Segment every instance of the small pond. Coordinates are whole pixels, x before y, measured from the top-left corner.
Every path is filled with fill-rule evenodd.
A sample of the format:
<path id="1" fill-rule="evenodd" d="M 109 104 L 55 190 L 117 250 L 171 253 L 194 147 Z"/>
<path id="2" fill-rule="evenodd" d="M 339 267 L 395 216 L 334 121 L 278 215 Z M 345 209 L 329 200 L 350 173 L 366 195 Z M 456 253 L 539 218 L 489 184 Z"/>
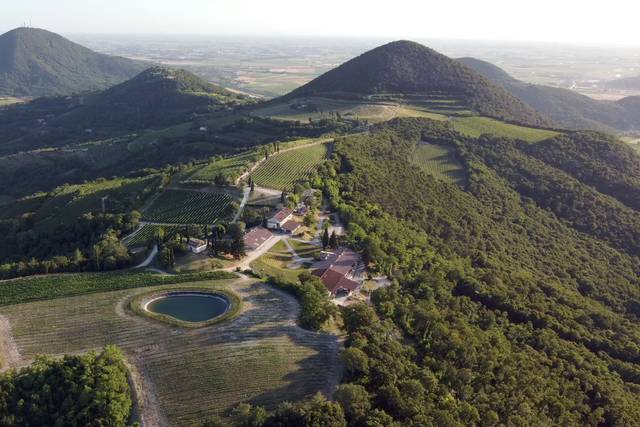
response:
<path id="1" fill-rule="evenodd" d="M 229 307 L 229 301 L 223 296 L 215 294 L 191 292 L 172 292 L 152 299 L 144 305 L 144 309 L 150 312 L 170 316 L 181 321 L 192 322 L 201 322 L 209 320 L 219 316 L 225 313 Z"/>

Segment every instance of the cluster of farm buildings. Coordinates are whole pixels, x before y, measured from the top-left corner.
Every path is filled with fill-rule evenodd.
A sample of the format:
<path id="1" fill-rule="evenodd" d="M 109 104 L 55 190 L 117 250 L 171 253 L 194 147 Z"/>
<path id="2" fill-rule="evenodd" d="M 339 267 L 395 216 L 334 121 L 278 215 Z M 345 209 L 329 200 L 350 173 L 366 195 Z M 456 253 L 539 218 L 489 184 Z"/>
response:
<path id="1" fill-rule="evenodd" d="M 365 270 L 364 264 L 359 254 L 345 247 L 339 247 L 331 251 L 323 250 L 313 261 L 311 268 L 311 273 L 318 277 L 325 286 L 329 294 L 334 297 L 346 296 L 358 290 L 364 282 Z M 303 228 L 303 223 L 295 220 L 306 214 L 308 207 L 302 203 L 294 209 L 282 207 L 266 221 L 266 227 L 258 226 L 246 230 L 243 238 L 245 250 L 250 253 L 259 250 L 273 238 L 279 235 L 285 235 L 294 236 L 299 234 Z M 208 241 L 195 238 L 189 238 L 187 247 L 190 252 L 197 254 L 205 252 L 208 247 Z M 335 228 L 340 234 L 340 227 Z"/>
<path id="2" fill-rule="evenodd" d="M 360 288 L 364 280 L 365 267 L 359 254 L 345 247 L 340 247 L 332 251 L 321 251 L 319 258 L 315 260 L 311 267 L 311 272 L 321 280 L 330 295 L 335 297 L 348 295 Z M 296 235 L 303 225 L 294 219 L 294 213 L 298 215 L 304 212 L 284 207 L 267 220 L 266 227 L 257 226 L 247 230 L 244 236 L 245 250 L 250 251 L 256 251 L 278 234 Z M 202 247 L 195 247 L 194 251 L 198 250 Z M 206 242 L 202 242 L 206 246 Z"/>

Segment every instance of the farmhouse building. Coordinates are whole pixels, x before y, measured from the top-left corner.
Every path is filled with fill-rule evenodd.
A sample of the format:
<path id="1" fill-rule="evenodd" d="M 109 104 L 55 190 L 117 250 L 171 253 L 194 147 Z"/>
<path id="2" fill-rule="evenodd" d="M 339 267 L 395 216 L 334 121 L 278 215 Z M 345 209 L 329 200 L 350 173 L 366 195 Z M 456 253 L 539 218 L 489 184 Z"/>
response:
<path id="1" fill-rule="evenodd" d="M 275 230 L 280 230 L 284 224 L 288 221 L 292 219 L 293 213 L 291 209 L 287 208 L 284 208 L 279 211 L 271 218 L 267 222 L 267 228 Z"/>
<path id="2" fill-rule="evenodd" d="M 188 247 L 190 251 L 197 254 L 200 253 L 204 252 L 207 248 L 207 242 L 199 239 L 194 238 L 190 238 L 188 242 Z"/>
<path id="3" fill-rule="evenodd" d="M 291 220 L 289 220 L 283 224 L 281 228 L 284 232 L 294 235 L 295 234 L 299 231 L 302 226 L 302 224 L 298 222 Z"/>
<path id="4" fill-rule="evenodd" d="M 266 241 L 270 239 L 273 235 L 270 231 L 262 227 L 254 227 L 247 232 L 244 236 L 244 242 L 246 250 L 256 250 L 263 245 Z"/>
<path id="5" fill-rule="evenodd" d="M 316 275 L 326 287 L 328 292 L 333 296 L 349 294 L 359 288 L 363 282 L 364 266 L 359 255 L 348 248 L 339 248 L 336 252 L 327 254 L 325 258 L 318 262 L 313 267 L 312 274 Z"/>

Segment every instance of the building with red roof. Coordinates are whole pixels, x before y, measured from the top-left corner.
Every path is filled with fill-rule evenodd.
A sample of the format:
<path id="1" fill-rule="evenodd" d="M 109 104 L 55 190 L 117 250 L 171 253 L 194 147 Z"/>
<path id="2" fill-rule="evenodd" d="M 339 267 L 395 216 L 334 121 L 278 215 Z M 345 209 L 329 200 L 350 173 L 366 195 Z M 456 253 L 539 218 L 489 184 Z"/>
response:
<path id="1" fill-rule="evenodd" d="M 267 222 L 267 228 L 279 230 L 288 221 L 292 219 L 293 215 L 293 211 L 290 209 L 285 207 L 279 211 L 271 218 Z"/>
<path id="2" fill-rule="evenodd" d="M 262 227 L 254 227 L 245 233 L 243 238 L 246 249 L 251 250 L 256 250 L 274 235 L 270 231 Z"/>
<path id="3" fill-rule="evenodd" d="M 282 230 L 290 234 L 296 234 L 296 233 L 302 226 L 302 224 L 298 222 L 291 220 L 286 221 L 281 227 Z"/>
<path id="4" fill-rule="evenodd" d="M 364 266 L 359 255 L 348 248 L 340 248 L 334 253 L 327 254 L 326 258 L 316 263 L 313 267 L 312 274 L 317 275 L 333 297 L 339 294 L 349 294 L 359 288 L 363 281 Z"/>

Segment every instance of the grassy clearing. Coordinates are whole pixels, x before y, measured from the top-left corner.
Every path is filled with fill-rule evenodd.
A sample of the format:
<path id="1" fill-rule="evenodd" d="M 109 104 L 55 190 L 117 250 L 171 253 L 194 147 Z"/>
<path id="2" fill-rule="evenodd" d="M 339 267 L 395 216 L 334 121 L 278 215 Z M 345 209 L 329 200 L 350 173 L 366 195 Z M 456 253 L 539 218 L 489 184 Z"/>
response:
<path id="1" fill-rule="evenodd" d="M 256 272 L 264 276 L 280 277 L 286 281 L 295 283 L 298 282 L 298 275 L 306 270 L 302 268 L 296 269 L 290 269 L 286 267 L 293 262 L 293 257 L 284 242 L 280 241 L 273 246 L 267 253 L 250 264 L 250 267 Z"/>
<path id="2" fill-rule="evenodd" d="M 289 243 L 293 248 L 298 255 L 303 258 L 312 258 L 319 254 L 321 248 L 317 246 L 310 243 L 305 243 L 298 240 L 293 239 L 289 239 Z"/>
<path id="3" fill-rule="evenodd" d="M 254 150 L 235 156 L 215 161 L 198 168 L 192 175 L 180 182 L 184 184 L 214 184 L 217 175 L 224 175 L 229 181 L 234 182 L 240 175 L 248 170 L 260 157 Z"/>
<path id="4" fill-rule="evenodd" d="M 261 404 L 271 407 L 284 400 L 293 401 L 327 388 L 335 374 L 338 344 L 334 336 L 306 331 L 294 325 L 299 310 L 295 299 L 262 283 L 208 281 L 152 288 L 158 291 L 177 288 L 228 289 L 238 294 L 245 305 L 242 313 L 233 320 L 211 327 L 192 330 L 182 330 L 137 316 L 127 310 L 127 302 L 139 291 L 129 290 L 95 294 L 49 301 L 3 307 L 2 314 L 9 319 L 15 341 L 23 358 L 28 360 L 42 353 L 50 354 L 77 353 L 111 344 L 118 345 L 144 378 L 143 388 L 156 396 L 168 425 L 177 426 L 199 425 L 213 414 L 220 414 L 242 402 Z"/>
<path id="5" fill-rule="evenodd" d="M 292 189 L 295 183 L 302 181 L 309 176 L 312 172 L 327 156 L 327 144 L 319 144 L 311 146 L 280 153 L 272 156 L 260 165 L 251 175 L 256 184 L 263 187 L 281 190 Z"/>
<path id="6" fill-rule="evenodd" d="M 412 161 L 425 172 L 443 181 L 465 187 L 467 178 L 463 166 L 456 157 L 454 148 L 448 146 L 430 143 L 422 143 L 416 147 Z"/>
<path id="7" fill-rule="evenodd" d="M 263 193 L 256 189 L 253 193 L 250 194 L 249 199 L 247 203 L 248 206 L 261 206 L 274 207 L 281 203 L 281 198 L 279 194 L 275 195 L 268 193 Z"/>
<path id="8" fill-rule="evenodd" d="M 234 212 L 233 204 L 234 199 L 229 195 L 225 193 L 219 193 L 179 190 L 165 190 L 144 213 L 144 219 L 151 222 L 178 224 L 213 224 L 221 219 L 231 217 Z"/>
<path id="9" fill-rule="evenodd" d="M 227 279 L 237 277 L 231 273 L 221 271 L 195 274 L 176 275 L 171 276 L 133 270 L 120 271 L 93 273 L 76 273 L 40 276 L 34 276 L 3 281 L 0 281 L 0 306 L 43 300 L 48 300 L 79 295 L 101 292 L 166 284 L 173 284 L 206 279 Z"/>
<path id="10" fill-rule="evenodd" d="M 478 137 L 485 133 L 512 138 L 519 139 L 529 142 L 538 142 L 551 137 L 558 135 L 560 132 L 549 130 L 530 128 L 502 122 L 491 118 L 475 116 L 470 117 L 456 118 L 451 121 L 454 129 L 461 133 L 474 137 Z"/>
<path id="11" fill-rule="evenodd" d="M 211 270 L 220 269 L 232 266 L 236 261 L 232 259 L 228 259 L 221 256 L 216 257 L 212 257 L 207 254 L 208 253 L 194 254 L 190 252 L 176 257 L 176 264 L 172 271 L 179 273 L 193 273 L 211 271 Z"/>

